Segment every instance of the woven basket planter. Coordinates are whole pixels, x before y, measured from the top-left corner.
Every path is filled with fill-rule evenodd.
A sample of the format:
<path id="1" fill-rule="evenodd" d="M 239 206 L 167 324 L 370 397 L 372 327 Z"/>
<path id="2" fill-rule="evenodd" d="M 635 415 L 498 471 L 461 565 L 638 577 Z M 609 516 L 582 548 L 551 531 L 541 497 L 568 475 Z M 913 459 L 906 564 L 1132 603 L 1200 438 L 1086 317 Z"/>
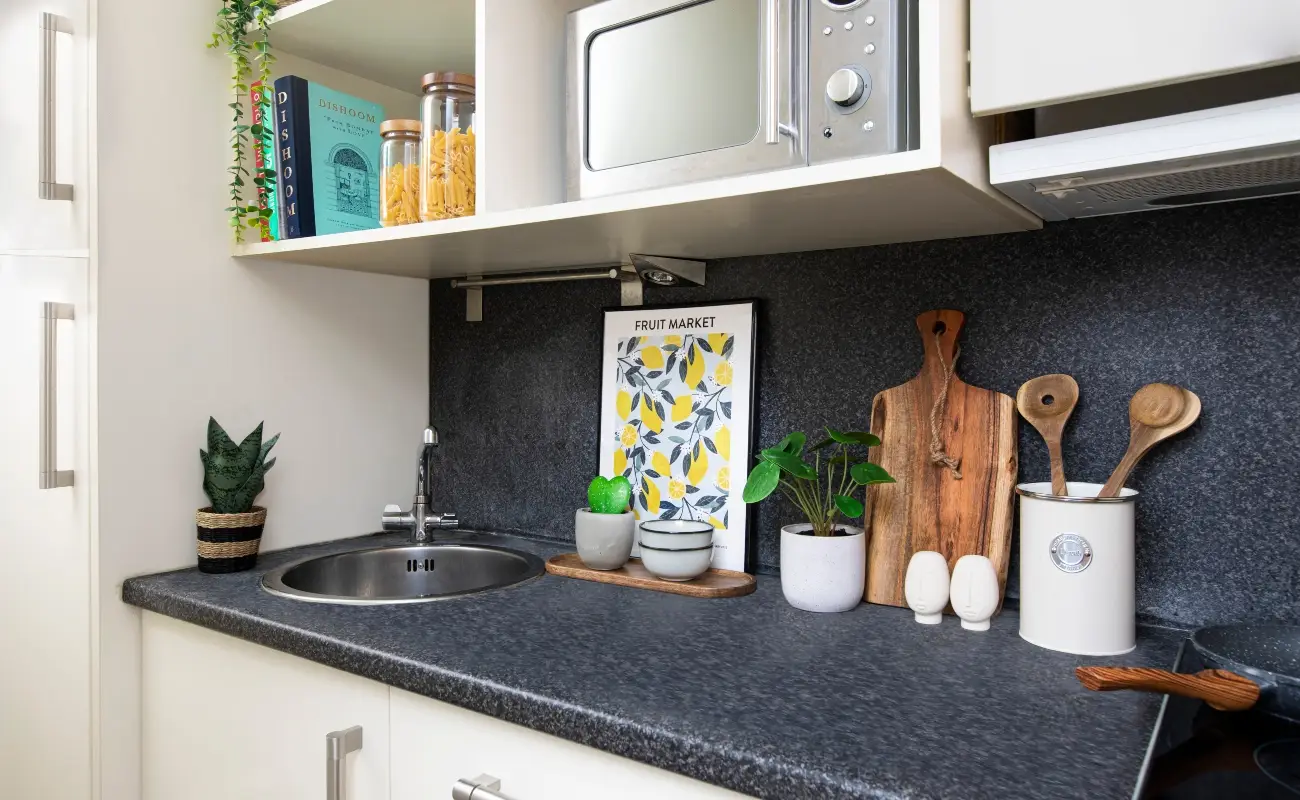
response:
<path id="1" fill-rule="evenodd" d="M 196 511 L 198 562 L 199 571 L 216 574 L 232 573 L 250 569 L 255 566 L 267 512 L 265 508 L 255 506 L 251 512 L 240 514 L 220 514 L 212 512 L 210 506 Z"/>

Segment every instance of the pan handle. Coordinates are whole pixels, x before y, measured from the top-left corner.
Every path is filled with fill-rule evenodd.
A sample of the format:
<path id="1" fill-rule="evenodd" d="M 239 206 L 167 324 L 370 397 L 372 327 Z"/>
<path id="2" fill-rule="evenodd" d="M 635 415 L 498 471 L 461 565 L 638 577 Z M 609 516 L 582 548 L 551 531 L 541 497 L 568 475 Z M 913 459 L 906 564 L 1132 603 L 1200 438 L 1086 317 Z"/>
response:
<path id="1" fill-rule="evenodd" d="M 1085 687 L 1093 691 L 1107 691 L 1131 689 L 1172 694 L 1202 700 L 1216 710 L 1233 711 L 1245 710 L 1254 706 L 1260 697 L 1260 687 L 1251 680 L 1226 670 L 1206 670 L 1193 674 L 1183 674 L 1157 669 L 1125 667 L 1077 667 L 1076 676 Z"/>

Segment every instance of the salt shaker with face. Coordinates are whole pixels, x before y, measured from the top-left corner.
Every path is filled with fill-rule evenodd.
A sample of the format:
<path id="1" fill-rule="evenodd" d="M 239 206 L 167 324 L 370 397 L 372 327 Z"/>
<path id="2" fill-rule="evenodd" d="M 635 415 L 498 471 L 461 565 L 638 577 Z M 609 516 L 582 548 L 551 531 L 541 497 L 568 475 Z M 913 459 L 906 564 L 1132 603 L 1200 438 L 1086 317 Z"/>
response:
<path id="1" fill-rule="evenodd" d="M 934 551 L 918 551 L 911 557 L 905 577 L 904 594 L 907 604 L 915 613 L 916 622 L 929 625 L 939 624 L 942 620 L 942 613 L 950 597 L 949 574 L 947 560 L 941 553 Z"/>
<path id="2" fill-rule="evenodd" d="M 987 631 L 990 626 L 990 619 L 998 607 L 999 597 L 998 577 L 991 561 L 986 557 L 978 555 L 968 555 L 960 558 L 954 567 L 951 579 L 950 598 L 953 609 L 961 619 L 962 628 L 974 631 Z"/>

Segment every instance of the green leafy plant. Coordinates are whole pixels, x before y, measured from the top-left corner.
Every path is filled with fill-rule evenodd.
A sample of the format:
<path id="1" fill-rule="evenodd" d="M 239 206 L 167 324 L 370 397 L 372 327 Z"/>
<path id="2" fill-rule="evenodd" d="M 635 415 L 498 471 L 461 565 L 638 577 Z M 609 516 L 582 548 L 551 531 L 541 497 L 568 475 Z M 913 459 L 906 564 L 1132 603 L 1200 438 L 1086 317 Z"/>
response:
<path id="1" fill-rule="evenodd" d="M 863 457 L 855 458 L 850 448 L 869 448 L 881 444 L 878 437 L 866 432 L 841 432 L 827 428 L 827 438 L 809 448 L 806 452 L 814 454 L 811 465 L 805 459 L 806 436 L 801 432 L 791 433 L 775 446 L 760 451 L 759 462 L 750 473 L 742 494 L 745 503 L 759 502 L 778 490 L 802 511 L 816 536 L 833 536 L 840 515 L 852 519 L 860 518 L 865 510 L 863 502 L 853 495 L 864 486 L 896 482 L 886 470 Z M 824 459 L 822 452 L 830 450 Z"/>
<path id="2" fill-rule="evenodd" d="M 628 511 L 632 492 L 631 482 L 625 477 L 620 475 L 610 479 L 599 476 L 595 477 L 588 486 L 588 503 L 590 512 L 600 514 L 620 514 Z"/>
<path id="3" fill-rule="evenodd" d="M 217 14 L 216 27 L 208 48 L 224 48 L 232 63 L 231 90 L 233 97 L 230 106 L 233 118 L 231 137 L 232 163 L 227 170 L 230 175 L 230 206 L 225 209 L 230 215 L 229 224 L 233 229 L 236 242 L 242 241 L 244 227 L 259 227 L 271 216 L 271 208 L 261 209 L 256 203 L 250 204 L 245 200 L 246 176 L 250 175 L 245 159 L 251 141 L 259 148 L 274 141 L 272 125 L 244 124 L 244 101 L 249 96 L 254 71 L 264 87 L 259 96 L 264 112 L 260 117 L 263 121 L 272 119 L 268 103 L 264 99 L 271 90 L 271 67 L 275 60 L 269 43 L 269 25 L 276 11 L 276 0 L 223 0 L 223 5 Z M 274 165 L 268 164 L 262 168 L 253 170 L 252 183 L 258 187 L 272 187 L 276 181 Z"/>
<path id="4" fill-rule="evenodd" d="M 200 450 L 200 455 L 205 471 L 203 489 L 211 500 L 213 512 L 221 514 L 239 514 L 251 511 L 256 497 L 263 489 L 265 473 L 271 469 L 276 459 L 267 460 L 266 456 L 279 439 L 279 433 L 263 444 L 263 424 L 259 424 L 242 442 L 236 445 L 214 418 L 210 417 L 207 433 L 208 451 Z"/>

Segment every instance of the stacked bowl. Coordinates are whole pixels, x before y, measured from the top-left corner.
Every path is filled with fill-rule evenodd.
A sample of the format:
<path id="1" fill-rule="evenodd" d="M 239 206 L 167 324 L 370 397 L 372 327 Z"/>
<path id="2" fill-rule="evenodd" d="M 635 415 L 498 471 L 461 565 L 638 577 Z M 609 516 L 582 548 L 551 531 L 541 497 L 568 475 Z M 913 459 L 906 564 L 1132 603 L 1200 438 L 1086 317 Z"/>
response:
<path id="1" fill-rule="evenodd" d="M 643 566 L 652 574 L 660 578 L 672 581 L 687 581 L 697 577 L 710 569 L 714 528 L 710 523 L 702 521 L 680 520 L 650 520 L 641 523 L 639 527 L 640 556 Z"/>

